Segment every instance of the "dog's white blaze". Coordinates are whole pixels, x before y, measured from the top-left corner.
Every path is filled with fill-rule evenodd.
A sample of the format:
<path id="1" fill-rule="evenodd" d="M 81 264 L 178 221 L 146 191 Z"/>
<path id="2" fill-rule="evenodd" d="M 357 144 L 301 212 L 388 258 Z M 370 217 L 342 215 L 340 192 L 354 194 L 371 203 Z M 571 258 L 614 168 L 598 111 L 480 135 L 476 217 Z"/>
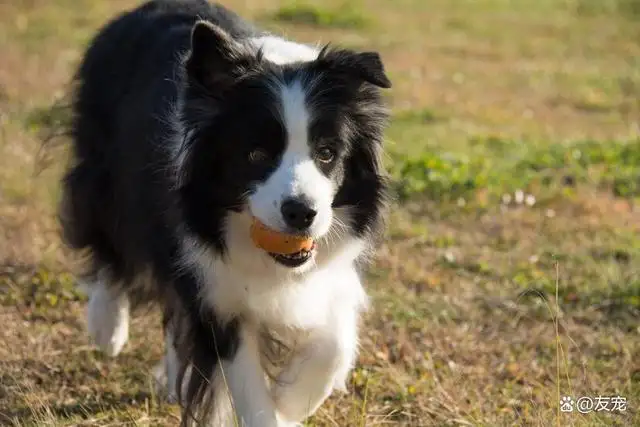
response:
<path id="1" fill-rule="evenodd" d="M 294 156 L 302 159 L 310 159 L 309 135 L 308 130 L 310 122 L 310 112 L 307 105 L 305 91 L 301 81 L 297 79 L 287 84 L 280 85 L 280 112 L 287 131 L 287 141 L 288 143 L 286 155 Z"/>
<path id="2" fill-rule="evenodd" d="M 275 229 L 285 229 L 285 224 L 280 209 L 282 202 L 287 199 L 300 197 L 309 202 L 317 212 L 316 218 L 310 229 L 311 234 L 318 237 L 323 236 L 330 229 L 332 218 L 332 200 L 335 190 L 332 183 L 318 168 L 312 157 L 309 135 L 309 126 L 311 118 L 311 112 L 308 106 L 305 88 L 300 80 L 296 80 L 288 84 L 279 85 L 280 110 L 281 118 L 286 129 L 287 138 L 286 143 L 286 149 L 277 168 L 268 179 L 257 187 L 249 202 L 252 213 L 259 218 L 267 225 Z"/>

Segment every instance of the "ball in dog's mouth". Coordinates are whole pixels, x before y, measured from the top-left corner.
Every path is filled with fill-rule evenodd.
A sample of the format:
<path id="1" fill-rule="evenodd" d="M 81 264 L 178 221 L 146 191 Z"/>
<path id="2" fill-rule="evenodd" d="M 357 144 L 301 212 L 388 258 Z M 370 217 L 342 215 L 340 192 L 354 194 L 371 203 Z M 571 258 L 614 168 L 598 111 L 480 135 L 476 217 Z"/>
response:
<path id="1" fill-rule="evenodd" d="M 311 259 L 316 248 L 316 244 L 312 237 L 291 235 L 278 232 L 269 228 L 258 219 L 254 217 L 250 232 L 252 240 L 257 247 L 264 250 L 277 262 L 285 266 L 292 268 L 299 267 Z"/>

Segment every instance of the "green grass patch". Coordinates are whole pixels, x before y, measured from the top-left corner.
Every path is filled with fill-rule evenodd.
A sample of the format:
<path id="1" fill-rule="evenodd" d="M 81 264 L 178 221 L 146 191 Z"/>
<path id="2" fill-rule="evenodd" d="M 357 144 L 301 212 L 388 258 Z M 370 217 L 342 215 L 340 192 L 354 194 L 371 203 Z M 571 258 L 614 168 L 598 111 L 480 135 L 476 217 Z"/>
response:
<path id="1" fill-rule="evenodd" d="M 640 0 L 578 0 L 575 4 L 575 9 L 578 14 L 584 16 L 588 16 L 602 14 L 617 14 L 622 17 L 633 20 L 640 19 Z"/>
<path id="2" fill-rule="evenodd" d="M 321 27 L 327 27 L 361 29 L 370 26 L 372 23 L 371 18 L 365 15 L 357 6 L 352 3 L 345 3 L 336 8 L 330 8 L 305 2 L 294 1 L 283 6 L 275 12 L 274 17 L 275 21 Z"/>
<path id="3" fill-rule="evenodd" d="M 34 310 L 56 309 L 68 302 L 81 300 L 85 297 L 79 292 L 71 275 L 67 273 L 54 273 L 41 268 L 35 269 L 30 267 L 16 266 L 0 266 L 0 305 L 11 306 L 19 304 Z"/>
<path id="4" fill-rule="evenodd" d="M 35 108 L 28 112 L 23 120 L 26 130 L 32 132 L 59 133 L 68 130 L 71 124 L 72 116 L 72 112 L 70 106 L 63 103 L 63 99 L 50 105 Z"/>
<path id="5" fill-rule="evenodd" d="M 609 190 L 617 197 L 634 198 L 640 196 L 640 140 L 627 142 L 611 141 L 607 142 L 581 141 L 565 144 L 555 144 L 539 147 L 515 141 L 488 138 L 473 140 L 467 152 L 445 152 L 433 150 L 424 151 L 421 155 L 408 158 L 396 154 L 390 168 L 396 181 L 398 193 L 402 199 L 418 196 L 439 201 L 455 201 L 460 198 L 473 199 L 480 191 L 495 199 L 519 189 L 533 192 L 535 196 L 552 196 L 563 190 L 570 191 L 572 187 L 582 183 L 594 185 L 604 190 Z"/>

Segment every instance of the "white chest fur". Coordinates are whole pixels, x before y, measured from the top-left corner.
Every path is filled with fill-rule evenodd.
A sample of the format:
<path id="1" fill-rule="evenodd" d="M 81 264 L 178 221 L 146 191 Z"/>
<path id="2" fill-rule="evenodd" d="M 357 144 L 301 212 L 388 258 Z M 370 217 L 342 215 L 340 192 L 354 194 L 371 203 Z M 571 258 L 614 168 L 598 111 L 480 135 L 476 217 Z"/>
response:
<path id="1" fill-rule="evenodd" d="M 231 244 L 229 256 L 222 257 L 214 256 L 208 251 L 192 252 L 196 259 L 196 264 L 201 274 L 201 294 L 207 305 L 214 307 L 218 316 L 228 319 L 241 316 L 258 324 L 280 328 L 311 329 L 329 327 L 341 317 L 341 312 L 358 312 L 366 306 L 367 298 L 351 259 L 336 259 L 301 275 L 282 274 L 266 254 L 252 248 L 246 251 L 239 251 Z"/>

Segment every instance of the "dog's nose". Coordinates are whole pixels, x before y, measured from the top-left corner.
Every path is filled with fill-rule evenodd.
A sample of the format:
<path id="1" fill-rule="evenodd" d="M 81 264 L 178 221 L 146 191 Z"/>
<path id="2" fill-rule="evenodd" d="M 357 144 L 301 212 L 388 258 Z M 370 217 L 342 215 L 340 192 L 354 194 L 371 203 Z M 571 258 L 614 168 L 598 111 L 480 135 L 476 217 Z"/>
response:
<path id="1" fill-rule="evenodd" d="M 298 230 L 305 230 L 311 225 L 317 213 L 314 209 L 310 208 L 308 204 L 298 199 L 286 199 L 281 206 L 281 212 L 285 222 L 291 228 Z"/>

